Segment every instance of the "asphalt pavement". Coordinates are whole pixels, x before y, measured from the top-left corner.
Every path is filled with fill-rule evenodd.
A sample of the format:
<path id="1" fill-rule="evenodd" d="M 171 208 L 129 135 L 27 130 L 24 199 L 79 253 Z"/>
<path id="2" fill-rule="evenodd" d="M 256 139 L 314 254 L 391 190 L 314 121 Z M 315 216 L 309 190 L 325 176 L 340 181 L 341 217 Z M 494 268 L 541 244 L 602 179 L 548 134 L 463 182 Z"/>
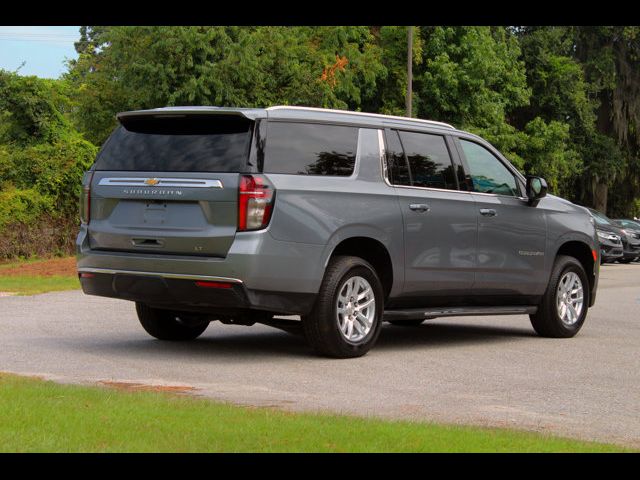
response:
<path id="1" fill-rule="evenodd" d="M 302 338 L 267 326 L 228 326 L 215 322 L 193 343 L 165 343 L 149 337 L 139 325 L 132 302 L 88 296 L 77 290 L 26 297 L 6 296 L 0 297 L 0 371 L 39 376 L 64 383 L 93 384 L 104 382 L 121 382 L 193 388 L 193 394 L 244 405 L 267 406 L 289 410 L 322 411 L 391 418 L 517 428 L 584 439 L 618 443 L 640 449 L 640 264 L 602 266 L 598 297 L 580 333 L 572 339 L 547 339 L 536 336 L 526 316 L 466 317 L 431 320 L 419 327 L 399 327 L 385 324 L 377 345 L 366 356 L 357 359 L 337 360 L 315 357 Z"/>

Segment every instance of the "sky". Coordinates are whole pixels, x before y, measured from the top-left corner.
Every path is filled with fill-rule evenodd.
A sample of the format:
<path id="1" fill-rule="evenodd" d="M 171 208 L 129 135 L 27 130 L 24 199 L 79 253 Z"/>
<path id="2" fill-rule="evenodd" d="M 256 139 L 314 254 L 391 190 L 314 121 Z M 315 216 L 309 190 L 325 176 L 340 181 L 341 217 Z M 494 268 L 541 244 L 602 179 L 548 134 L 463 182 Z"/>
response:
<path id="1" fill-rule="evenodd" d="M 15 71 L 25 61 L 25 65 L 17 72 L 22 75 L 34 75 L 45 78 L 57 78 L 66 71 L 65 60 L 78 58 L 73 45 L 80 38 L 79 26 L 0 26 L 0 69 Z"/>

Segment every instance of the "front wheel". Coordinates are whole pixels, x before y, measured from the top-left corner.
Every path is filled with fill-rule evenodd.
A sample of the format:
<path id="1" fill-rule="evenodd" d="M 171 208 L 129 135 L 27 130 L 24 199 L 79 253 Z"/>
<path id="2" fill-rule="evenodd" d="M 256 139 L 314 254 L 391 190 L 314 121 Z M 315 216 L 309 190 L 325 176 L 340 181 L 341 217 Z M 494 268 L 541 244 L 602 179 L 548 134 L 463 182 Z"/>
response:
<path id="1" fill-rule="evenodd" d="M 581 328 L 586 318 L 589 302 L 590 291 L 587 276 L 583 267 L 575 258 L 567 256 L 559 256 L 555 262 L 548 286 L 541 303 L 536 314 L 530 315 L 530 320 L 535 331 L 541 336 L 555 338 L 567 338 L 575 336 Z"/>
<path id="2" fill-rule="evenodd" d="M 209 324 L 209 320 L 204 317 L 197 315 L 154 308 L 148 306 L 140 302 L 136 302 L 136 309 L 139 321 L 146 332 L 158 339 L 172 341 L 181 341 L 192 340 L 198 337 L 205 331 Z"/>
<path id="3" fill-rule="evenodd" d="M 384 298 L 382 285 L 373 267 L 362 258 L 350 256 L 338 256 L 330 261 L 324 276 L 315 306 L 310 314 L 302 318 L 303 330 L 308 343 L 321 355 L 337 358 L 349 358 L 362 356 L 368 352 L 376 342 L 381 329 Z"/>

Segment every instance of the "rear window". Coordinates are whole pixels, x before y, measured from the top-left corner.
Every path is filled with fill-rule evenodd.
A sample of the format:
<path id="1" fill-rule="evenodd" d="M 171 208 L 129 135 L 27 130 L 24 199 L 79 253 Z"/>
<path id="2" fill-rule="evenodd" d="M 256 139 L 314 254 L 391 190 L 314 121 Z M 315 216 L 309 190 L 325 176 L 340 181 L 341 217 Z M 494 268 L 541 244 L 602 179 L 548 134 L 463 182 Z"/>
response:
<path id="1" fill-rule="evenodd" d="M 358 136 L 358 128 L 343 126 L 305 123 L 277 122 L 270 122 L 268 128 L 264 167 L 264 173 L 275 173 L 309 175 L 344 176 L 350 176 L 354 170 Z"/>
<path id="2" fill-rule="evenodd" d="M 250 143 L 252 122 L 244 117 L 234 116 L 174 116 L 142 117 L 121 120 L 123 125 L 117 128 L 105 144 L 96 161 L 96 170 L 132 171 L 195 172 L 240 172 L 246 170 Z"/>

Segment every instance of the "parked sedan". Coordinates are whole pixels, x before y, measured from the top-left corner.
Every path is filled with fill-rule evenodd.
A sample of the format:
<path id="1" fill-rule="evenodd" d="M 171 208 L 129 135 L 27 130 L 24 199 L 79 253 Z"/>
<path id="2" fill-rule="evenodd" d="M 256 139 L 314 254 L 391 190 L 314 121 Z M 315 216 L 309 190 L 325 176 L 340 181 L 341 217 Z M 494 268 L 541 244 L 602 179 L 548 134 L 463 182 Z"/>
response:
<path id="1" fill-rule="evenodd" d="M 630 246 L 629 249 L 632 254 L 635 250 L 636 255 L 631 258 L 631 254 L 621 261 L 623 263 L 628 263 L 635 260 L 640 260 L 640 222 L 628 219 L 617 219 L 613 222 L 620 226 L 628 237 Z"/>
<path id="2" fill-rule="evenodd" d="M 622 237 L 626 236 L 623 232 L 622 228 L 615 224 L 607 217 L 594 209 L 588 208 L 595 222 L 597 236 L 600 244 L 600 253 L 601 263 L 611 263 L 624 258 L 623 242 Z"/>

